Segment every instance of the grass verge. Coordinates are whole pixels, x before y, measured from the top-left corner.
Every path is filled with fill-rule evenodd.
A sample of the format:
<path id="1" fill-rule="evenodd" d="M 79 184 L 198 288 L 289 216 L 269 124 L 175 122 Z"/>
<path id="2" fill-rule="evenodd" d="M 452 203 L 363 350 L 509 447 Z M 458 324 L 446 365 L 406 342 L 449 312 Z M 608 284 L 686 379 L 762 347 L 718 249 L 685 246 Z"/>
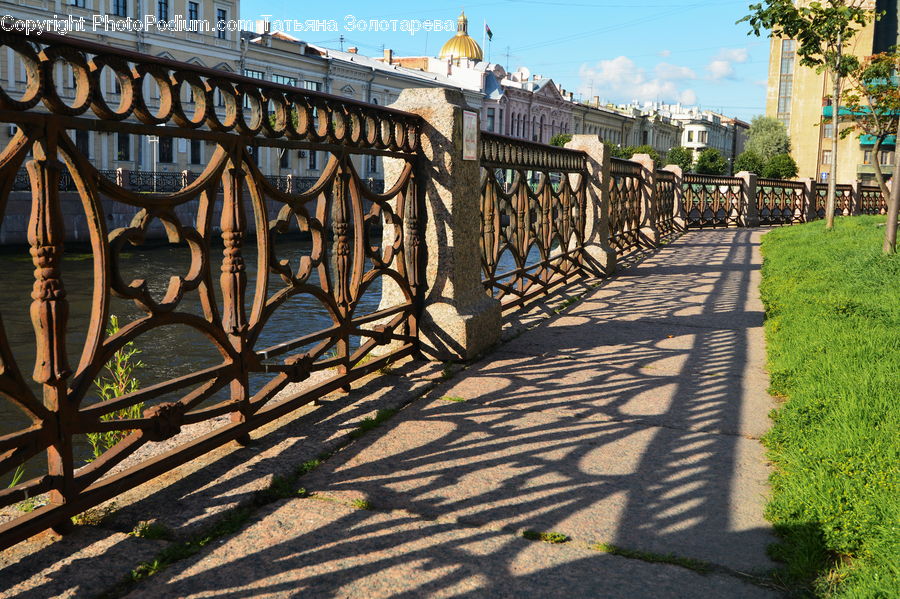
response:
<path id="1" fill-rule="evenodd" d="M 772 548 L 772 555 L 786 564 L 777 576 L 799 591 L 826 597 L 900 597 L 900 400 L 900 256 L 883 256 L 880 251 L 884 217 L 856 217 L 837 220 L 834 231 L 826 233 L 822 222 L 773 230 L 764 237 L 761 295 L 766 309 L 766 338 L 772 394 L 787 401 L 773 414 L 774 426 L 764 439 L 776 470 L 772 478 L 773 496 L 766 511 L 782 541 Z"/>

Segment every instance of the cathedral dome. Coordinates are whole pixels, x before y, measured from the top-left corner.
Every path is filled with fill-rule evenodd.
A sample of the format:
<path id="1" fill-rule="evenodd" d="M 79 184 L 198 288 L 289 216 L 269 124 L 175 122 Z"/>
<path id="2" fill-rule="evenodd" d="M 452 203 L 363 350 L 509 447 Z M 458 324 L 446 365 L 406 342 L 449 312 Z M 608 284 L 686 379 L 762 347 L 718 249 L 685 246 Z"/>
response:
<path id="1" fill-rule="evenodd" d="M 446 42 L 441 49 L 439 56 L 440 59 L 459 59 L 463 58 L 478 61 L 483 61 L 483 51 L 477 42 L 468 35 L 467 28 L 468 20 L 463 11 L 458 18 L 457 31 L 456 35 Z"/>

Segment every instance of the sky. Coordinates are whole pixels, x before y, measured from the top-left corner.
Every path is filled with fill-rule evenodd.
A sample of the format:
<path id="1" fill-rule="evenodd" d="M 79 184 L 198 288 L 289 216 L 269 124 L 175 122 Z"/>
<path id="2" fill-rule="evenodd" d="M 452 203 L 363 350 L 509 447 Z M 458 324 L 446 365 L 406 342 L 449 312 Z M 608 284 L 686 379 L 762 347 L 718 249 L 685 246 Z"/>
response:
<path id="1" fill-rule="evenodd" d="M 241 19 L 255 20 L 264 15 L 283 20 L 336 20 L 340 31 L 292 33 L 310 43 L 339 49 L 344 35 L 344 49 L 356 45 L 363 54 L 380 56 L 385 46 L 400 56 L 435 55 L 453 32 L 398 32 L 346 31 L 346 15 L 367 21 L 374 19 L 455 20 L 463 7 L 469 19 L 469 33 L 480 45 L 485 21 L 493 32 L 493 41 L 484 49 L 490 60 L 513 71 L 522 65 L 588 100 L 595 95 L 614 104 L 636 101 L 682 102 L 747 120 L 764 112 L 769 40 L 748 36 L 746 23 L 736 24 L 748 11 L 749 0 L 631 0 L 493 0 L 465 3 L 398 1 L 377 3 L 369 1 L 336 1 L 327 3 L 291 0 L 244 0 L 241 4 Z"/>

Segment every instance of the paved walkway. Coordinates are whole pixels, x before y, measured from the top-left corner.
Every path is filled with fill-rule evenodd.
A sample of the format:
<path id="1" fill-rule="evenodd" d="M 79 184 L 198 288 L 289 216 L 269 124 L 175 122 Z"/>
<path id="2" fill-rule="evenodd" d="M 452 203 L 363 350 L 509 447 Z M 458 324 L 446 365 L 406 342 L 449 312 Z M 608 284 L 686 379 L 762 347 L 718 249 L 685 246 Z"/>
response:
<path id="1" fill-rule="evenodd" d="M 761 305 L 758 298 L 760 233 L 746 229 L 689 233 L 630 270 L 594 290 L 564 314 L 516 338 L 351 445 L 301 481 L 312 497 L 283 500 L 266 507 L 242 532 L 146 581 L 131 594 L 136 597 L 421 597 L 769 597 L 775 594 L 751 579 L 772 567 L 764 550 L 773 539 L 763 515 L 768 471 L 758 438 L 767 427 L 771 400 L 766 394 Z M 671 563 L 653 563 L 662 553 L 705 562 L 711 570 L 705 574 Z M 523 530 L 564 533 L 571 541 L 558 545 L 522 538 Z M 609 553 L 609 544 L 634 553 L 631 558 Z"/>

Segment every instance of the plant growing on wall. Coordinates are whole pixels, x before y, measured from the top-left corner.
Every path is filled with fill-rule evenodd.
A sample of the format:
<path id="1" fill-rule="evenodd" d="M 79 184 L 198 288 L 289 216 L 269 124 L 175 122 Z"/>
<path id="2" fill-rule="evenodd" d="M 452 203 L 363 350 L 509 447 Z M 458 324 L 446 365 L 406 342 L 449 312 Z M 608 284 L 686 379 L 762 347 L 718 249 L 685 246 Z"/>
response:
<path id="1" fill-rule="evenodd" d="M 737 22 L 749 22 L 751 33 L 758 36 L 767 29 L 769 36 L 797 40 L 797 54 L 801 65 L 814 68 L 832 81 L 832 105 L 837 112 L 841 104 L 842 79 L 858 67 L 859 61 L 855 56 L 845 54 L 844 50 L 861 27 L 874 18 L 873 11 L 863 8 L 861 0 L 828 0 L 823 2 L 815 1 L 798 7 L 793 0 L 765 0 L 765 2 L 750 5 L 751 13 Z M 838 170 L 838 158 L 837 135 L 832 137 L 832 174 L 829 178 L 826 212 L 826 230 L 833 230 L 835 199 L 835 174 Z M 839 113 L 835 119 L 837 131 L 840 125 Z"/>
<path id="2" fill-rule="evenodd" d="M 900 54 L 895 52 L 877 54 L 866 58 L 849 77 L 850 84 L 846 98 L 847 119 L 851 125 L 840 133 L 843 138 L 855 132 L 862 136 L 869 136 L 873 140 L 872 164 L 876 180 L 888 205 L 888 218 L 883 247 L 885 253 L 896 253 L 897 221 L 900 210 L 900 172 L 896 155 L 893 178 L 894 182 L 890 191 L 887 186 L 879 157 L 881 148 L 890 135 L 895 135 L 894 145 L 896 150 L 896 138 L 900 136 L 900 91 L 897 74 L 900 69 Z"/>
<path id="3" fill-rule="evenodd" d="M 135 347 L 134 342 L 129 342 L 113 354 L 110 361 L 104 366 L 107 376 L 98 377 L 95 381 L 100 401 L 107 401 L 137 391 L 141 385 L 135 375 L 136 370 L 143 368 L 144 364 L 135 358 L 142 351 Z M 92 448 L 94 460 L 131 433 L 126 430 L 86 433 Z M 101 421 L 132 419 L 141 418 L 144 404 L 142 402 L 111 412 L 100 417 Z M 110 336 L 116 334 L 120 328 L 116 315 L 111 315 L 107 332 Z"/>

